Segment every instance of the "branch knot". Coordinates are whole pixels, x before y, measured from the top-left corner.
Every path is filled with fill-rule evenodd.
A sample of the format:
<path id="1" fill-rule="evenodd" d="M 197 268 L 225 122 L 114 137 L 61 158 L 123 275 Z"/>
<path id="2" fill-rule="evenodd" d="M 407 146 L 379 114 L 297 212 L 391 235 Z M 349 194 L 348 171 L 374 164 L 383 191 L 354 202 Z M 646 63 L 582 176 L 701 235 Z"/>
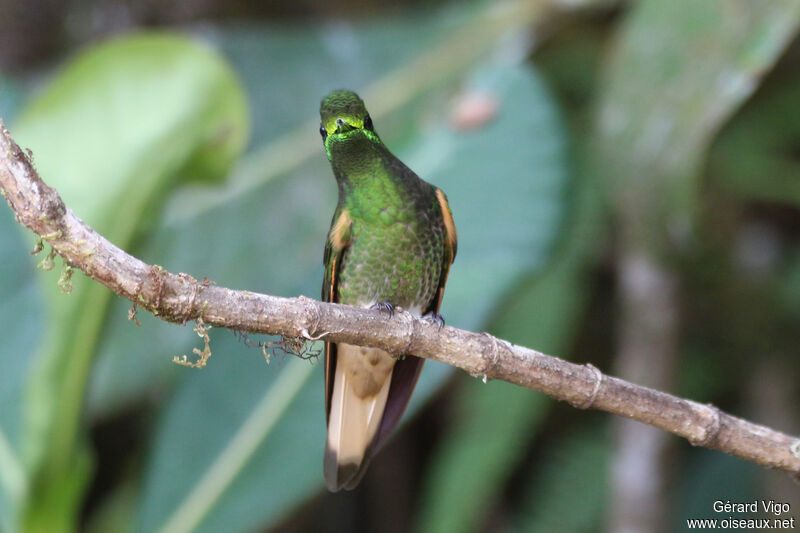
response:
<path id="1" fill-rule="evenodd" d="M 304 305 L 304 326 L 300 330 L 300 336 L 307 340 L 314 341 L 321 339 L 329 333 L 325 331 L 317 335 L 315 335 L 319 328 L 319 324 L 321 320 L 321 311 L 318 302 L 303 295 L 297 297 Z"/>
<path id="2" fill-rule="evenodd" d="M 483 367 L 476 377 L 482 377 L 486 381 L 489 376 L 494 376 L 499 358 L 500 345 L 501 341 L 487 332 L 483 332 L 481 336 L 485 336 L 491 343 L 491 348 L 487 350 L 482 350 L 482 358 L 484 365 Z"/>
<path id="3" fill-rule="evenodd" d="M 406 341 L 401 353 L 397 355 L 406 355 L 410 353 L 411 347 L 416 339 L 418 334 L 418 318 L 414 316 L 410 313 L 404 310 L 403 312 L 399 314 L 406 323 L 408 333 L 404 334 Z"/>
<path id="4" fill-rule="evenodd" d="M 157 265 L 152 265 L 149 270 L 149 274 L 155 286 L 154 290 L 153 301 L 149 305 L 155 312 L 155 314 L 159 314 L 161 311 L 162 296 L 165 288 L 164 269 Z"/>
<path id="5" fill-rule="evenodd" d="M 197 297 L 200 291 L 200 283 L 190 275 L 186 273 L 179 273 L 178 277 L 189 285 L 191 291 L 187 298 L 183 298 L 179 300 L 180 307 L 176 312 L 175 319 L 183 324 L 192 319 L 196 318 L 202 322 L 202 317 L 194 317 L 194 310 Z"/>
<path id="6" fill-rule="evenodd" d="M 709 403 L 704 406 L 706 409 L 705 414 L 710 416 L 710 419 L 702 427 L 702 438 L 689 438 L 690 442 L 693 446 L 709 447 L 716 439 L 720 431 L 721 425 L 721 417 L 719 408 L 714 405 Z"/>
<path id="7" fill-rule="evenodd" d="M 591 392 L 583 402 L 579 403 L 575 402 L 570 404 L 577 408 L 585 410 L 590 408 L 594 405 L 602 385 L 604 377 L 604 374 L 595 366 L 590 363 L 586 363 L 584 366 L 591 370 L 594 376 L 594 384 Z"/>

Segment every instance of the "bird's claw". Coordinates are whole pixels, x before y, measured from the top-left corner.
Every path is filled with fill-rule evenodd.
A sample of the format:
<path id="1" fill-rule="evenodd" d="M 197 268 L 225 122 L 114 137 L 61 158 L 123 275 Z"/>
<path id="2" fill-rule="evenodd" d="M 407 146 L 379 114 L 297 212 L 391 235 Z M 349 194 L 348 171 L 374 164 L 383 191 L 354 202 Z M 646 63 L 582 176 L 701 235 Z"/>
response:
<path id="1" fill-rule="evenodd" d="M 382 301 L 376 303 L 371 306 L 371 309 L 375 309 L 384 312 L 388 313 L 389 317 L 393 317 L 395 309 L 394 305 L 387 301 Z"/>
<path id="2" fill-rule="evenodd" d="M 445 324 L 445 321 L 442 315 L 436 312 L 432 311 L 427 313 L 421 318 L 432 324 L 437 324 L 440 330 Z"/>

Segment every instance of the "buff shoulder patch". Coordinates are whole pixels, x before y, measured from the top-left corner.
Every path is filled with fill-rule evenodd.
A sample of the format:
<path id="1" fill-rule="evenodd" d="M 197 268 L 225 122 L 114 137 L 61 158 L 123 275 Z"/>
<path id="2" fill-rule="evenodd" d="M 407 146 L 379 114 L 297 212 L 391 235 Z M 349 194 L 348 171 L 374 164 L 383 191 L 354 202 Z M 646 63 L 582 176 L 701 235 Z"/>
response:
<path id="1" fill-rule="evenodd" d="M 457 234 L 451 210 L 448 203 L 446 196 L 441 189 L 436 189 L 436 196 L 441 208 L 445 227 L 448 239 L 448 243 L 452 251 L 452 256 L 451 261 L 455 258 L 457 247 Z"/>
<path id="2" fill-rule="evenodd" d="M 347 209 L 343 209 L 341 213 L 330 230 L 329 239 L 334 250 L 337 253 L 344 249 L 349 243 L 352 220 Z"/>

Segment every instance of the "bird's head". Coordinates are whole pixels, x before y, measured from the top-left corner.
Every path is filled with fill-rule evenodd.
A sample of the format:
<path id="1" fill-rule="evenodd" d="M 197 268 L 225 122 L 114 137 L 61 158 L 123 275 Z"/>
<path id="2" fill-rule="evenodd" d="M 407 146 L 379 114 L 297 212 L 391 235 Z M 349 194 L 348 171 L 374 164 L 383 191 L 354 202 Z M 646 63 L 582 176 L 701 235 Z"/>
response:
<path id="1" fill-rule="evenodd" d="M 345 139 L 353 135 L 353 132 L 361 132 L 371 139 L 379 140 L 373 126 L 371 119 L 363 101 L 356 93 L 348 90 L 336 90 L 327 95 L 322 101 L 320 107 L 320 115 L 321 119 L 320 132 L 326 147 L 331 139 Z"/>

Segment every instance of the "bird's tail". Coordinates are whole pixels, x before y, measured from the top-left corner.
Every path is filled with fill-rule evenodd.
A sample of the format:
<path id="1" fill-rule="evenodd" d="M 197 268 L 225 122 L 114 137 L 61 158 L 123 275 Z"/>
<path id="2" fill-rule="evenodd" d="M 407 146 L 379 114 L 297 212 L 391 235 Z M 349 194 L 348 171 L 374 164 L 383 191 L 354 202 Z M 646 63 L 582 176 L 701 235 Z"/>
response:
<path id="1" fill-rule="evenodd" d="M 330 490 L 336 491 L 342 488 L 351 489 L 357 485 L 366 470 L 369 461 L 368 450 L 374 441 L 382 420 L 391 382 L 392 369 L 395 361 L 388 353 L 376 349 L 360 347 L 339 343 L 337 349 L 337 360 L 333 383 L 328 422 L 328 433 L 324 461 L 324 471 L 326 482 Z"/>

